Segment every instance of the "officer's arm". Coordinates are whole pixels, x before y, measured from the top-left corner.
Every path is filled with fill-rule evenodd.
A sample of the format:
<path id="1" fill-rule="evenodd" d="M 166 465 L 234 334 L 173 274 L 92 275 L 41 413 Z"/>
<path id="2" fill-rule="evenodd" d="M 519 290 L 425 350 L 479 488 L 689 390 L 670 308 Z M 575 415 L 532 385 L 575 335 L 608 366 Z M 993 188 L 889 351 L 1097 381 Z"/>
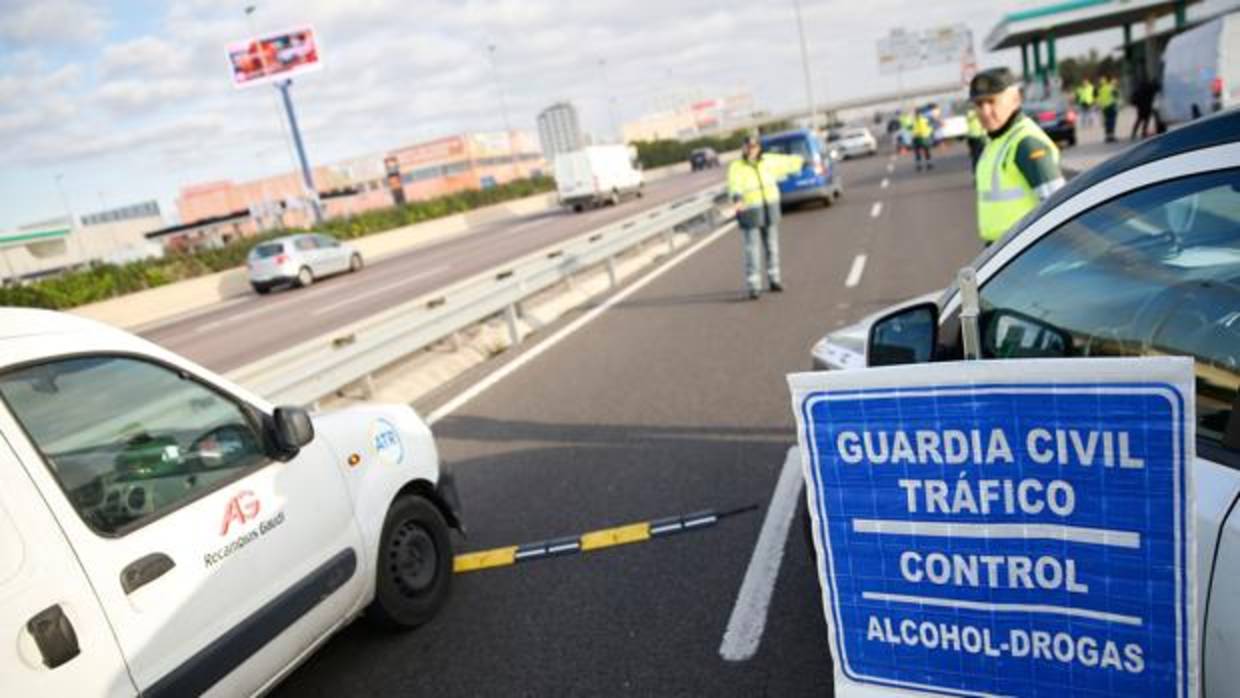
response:
<path id="1" fill-rule="evenodd" d="M 1017 146 L 1015 163 L 1030 186 L 1041 200 L 1045 200 L 1066 183 L 1060 169 L 1058 158 L 1054 151 L 1036 138 L 1025 137 Z"/>
<path id="2" fill-rule="evenodd" d="M 800 171 L 803 167 L 804 163 L 804 158 L 800 156 L 779 154 L 767 154 L 773 160 L 772 164 L 777 178 L 782 179 Z"/>

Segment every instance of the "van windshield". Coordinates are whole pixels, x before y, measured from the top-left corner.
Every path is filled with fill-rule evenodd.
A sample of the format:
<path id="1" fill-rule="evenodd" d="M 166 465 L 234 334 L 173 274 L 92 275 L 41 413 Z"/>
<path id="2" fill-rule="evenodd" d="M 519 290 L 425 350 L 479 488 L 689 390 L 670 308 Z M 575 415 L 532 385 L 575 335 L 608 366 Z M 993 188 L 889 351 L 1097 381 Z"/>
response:
<path id="1" fill-rule="evenodd" d="M 804 138 L 790 138 L 765 142 L 763 145 L 764 150 L 773 153 L 799 156 L 808 159 L 812 158 L 813 153 L 810 147 L 809 139 Z"/>

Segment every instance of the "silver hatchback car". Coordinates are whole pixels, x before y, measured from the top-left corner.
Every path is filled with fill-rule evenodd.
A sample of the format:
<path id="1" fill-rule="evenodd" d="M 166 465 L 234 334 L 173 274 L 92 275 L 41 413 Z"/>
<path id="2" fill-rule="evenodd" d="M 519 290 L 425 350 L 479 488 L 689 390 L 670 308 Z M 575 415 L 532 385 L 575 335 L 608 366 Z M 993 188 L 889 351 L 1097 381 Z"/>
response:
<path id="1" fill-rule="evenodd" d="M 247 266 L 250 283 L 257 293 L 266 295 L 273 287 L 281 285 L 310 286 L 316 279 L 339 273 L 359 271 L 363 266 L 363 259 L 357 249 L 328 235 L 317 233 L 304 233 L 277 238 L 260 243 L 251 250 L 247 259 Z"/>

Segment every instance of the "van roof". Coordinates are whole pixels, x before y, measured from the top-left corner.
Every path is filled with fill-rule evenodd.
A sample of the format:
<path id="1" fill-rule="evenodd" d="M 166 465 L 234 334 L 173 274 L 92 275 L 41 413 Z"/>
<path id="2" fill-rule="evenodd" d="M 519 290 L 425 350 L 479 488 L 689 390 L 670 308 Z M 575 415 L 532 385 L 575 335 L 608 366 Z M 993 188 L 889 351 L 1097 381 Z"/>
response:
<path id="1" fill-rule="evenodd" d="M 811 137 L 810 130 L 803 128 L 799 128 L 761 136 L 761 142 L 768 142 L 796 138 L 806 138 Z"/>
<path id="2" fill-rule="evenodd" d="M 46 335 L 85 332 L 96 332 L 113 329 L 96 321 L 70 313 L 30 308 L 10 307 L 0 307 L 0 340 L 26 336 Z"/>

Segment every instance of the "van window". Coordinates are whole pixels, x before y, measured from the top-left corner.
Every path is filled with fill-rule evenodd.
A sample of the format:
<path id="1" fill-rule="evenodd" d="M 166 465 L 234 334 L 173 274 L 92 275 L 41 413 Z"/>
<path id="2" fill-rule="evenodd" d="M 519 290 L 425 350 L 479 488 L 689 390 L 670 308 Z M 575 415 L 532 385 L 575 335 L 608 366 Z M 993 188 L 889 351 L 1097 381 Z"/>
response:
<path id="1" fill-rule="evenodd" d="M 0 375 L 0 396 L 26 431 L 66 495 L 86 523 L 102 535 L 119 535 L 235 479 L 243 472 L 267 463 L 257 430 L 241 405 L 180 373 L 158 365 L 126 357 L 105 356 L 66 359 L 20 368 Z"/>
<path id="2" fill-rule="evenodd" d="M 794 138 L 787 138 L 764 142 L 762 148 L 768 152 L 782 154 L 799 156 L 808 160 L 813 158 L 813 152 L 811 148 L 809 139 L 804 137 L 796 137 Z"/>
<path id="3" fill-rule="evenodd" d="M 1084 356 L 1189 356 L 1195 359 L 1197 435 L 1213 445 L 1240 451 L 1239 429 L 1233 411 L 1240 389 L 1240 170 L 1233 169 L 1170 181 L 1127 194 L 1075 218 L 1041 239 L 998 273 L 981 291 L 984 356 L 999 358 L 1055 355 Z"/>

